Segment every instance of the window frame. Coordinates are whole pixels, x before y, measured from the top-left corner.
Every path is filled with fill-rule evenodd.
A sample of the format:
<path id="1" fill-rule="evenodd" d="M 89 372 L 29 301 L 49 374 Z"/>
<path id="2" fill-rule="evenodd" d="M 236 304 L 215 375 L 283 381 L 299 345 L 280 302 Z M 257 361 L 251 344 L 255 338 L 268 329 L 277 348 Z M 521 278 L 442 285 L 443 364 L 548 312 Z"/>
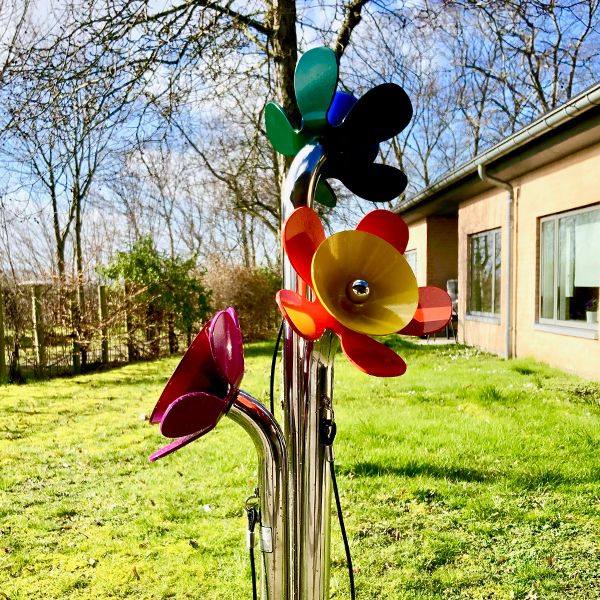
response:
<path id="1" fill-rule="evenodd" d="M 416 248 L 412 248 L 414 249 L 409 249 L 404 251 L 404 256 L 409 265 L 413 271 L 413 272 L 416 278 L 417 277 L 418 259 L 418 253 Z M 414 270 L 412 267 L 410 259 L 409 261 L 409 256 L 414 256 Z"/>
<path id="2" fill-rule="evenodd" d="M 597 204 L 576 209 L 555 213 L 538 218 L 538 238 L 537 249 L 538 253 L 537 300 L 537 315 L 536 325 L 545 326 L 549 329 L 554 328 L 566 328 L 572 330 L 589 331 L 596 332 L 598 328 L 598 323 L 590 323 L 580 320 L 569 320 L 556 318 L 558 314 L 558 289 L 557 284 L 559 277 L 559 220 L 563 218 L 583 213 L 596 211 L 600 212 L 600 204 Z M 553 313 L 554 317 L 552 319 L 542 317 L 542 275 L 544 271 L 542 245 L 542 227 L 544 222 L 554 222 L 553 258 L 554 262 L 553 275 Z M 572 331 L 572 335 L 576 335 L 576 331 Z"/>
<path id="3" fill-rule="evenodd" d="M 495 262 L 496 252 L 496 234 L 500 233 L 500 262 L 499 266 L 500 278 L 500 287 L 502 280 L 502 226 L 473 233 L 467 235 L 467 259 L 468 275 L 467 280 L 466 317 L 471 319 L 485 321 L 490 323 L 499 324 L 501 320 L 502 308 L 502 289 L 500 289 L 499 310 L 497 313 L 493 311 L 496 307 L 495 301 L 496 289 L 496 266 Z M 492 248 L 494 258 L 491 296 L 492 300 L 492 312 L 476 311 L 470 309 L 471 298 L 472 274 L 472 239 L 493 233 L 492 238 L 493 241 Z"/>

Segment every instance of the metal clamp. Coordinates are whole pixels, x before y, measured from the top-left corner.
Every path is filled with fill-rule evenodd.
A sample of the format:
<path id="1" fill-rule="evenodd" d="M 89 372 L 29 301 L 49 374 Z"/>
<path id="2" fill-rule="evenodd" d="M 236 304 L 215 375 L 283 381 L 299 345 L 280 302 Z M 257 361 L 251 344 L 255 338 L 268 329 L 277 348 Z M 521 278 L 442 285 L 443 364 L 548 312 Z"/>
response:
<path id="1" fill-rule="evenodd" d="M 256 545 L 256 541 L 255 530 L 256 524 L 260 522 L 260 501 L 258 492 L 258 488 L 254 494 L 246 499 L 245 504 L 245 509 L 247 513 L 248 520 L 247 539 L 247 547 L 252 550 Z"/>

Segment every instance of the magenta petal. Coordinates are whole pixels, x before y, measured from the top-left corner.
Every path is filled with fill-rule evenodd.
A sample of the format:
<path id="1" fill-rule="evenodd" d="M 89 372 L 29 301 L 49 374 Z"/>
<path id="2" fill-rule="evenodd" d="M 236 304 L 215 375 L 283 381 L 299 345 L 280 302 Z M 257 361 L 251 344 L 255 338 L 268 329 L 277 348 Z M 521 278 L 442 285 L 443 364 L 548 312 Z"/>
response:
<path id="1" fill-rule="evenodd" d="M 193 392 L 180 397 L 170 404 L 166 410 L 160 423 L 160 431 L 166 437 L 175 438 L 189 435 L 201 431 L 208 431 L 214 427 L 229 407 L 229 401 L 204 392 Z"/>
<path id="2" fill-rule="evenodd" d="M 237 328 L 241 328 L 240 327 L 239 319 L 237 313 L 233 307 L 229 307 L 224 311 L 231 316 Z"/>
<path id="3" fill-rule="evenodd" d="M 212 322 L 222 314 L 222 310 L 214 316 L 212 320 L 205 324 L 186 352 L 169 380 L 151 414 L 150 423 L 159 423 L 170 404 L 178 398 L 188 393 L 202 391 L 225 397 L 227 390 L 227 382 L 216 366 L 209 340 L 208 332 Z"/>
<path id="4" fill-rule="evenodd" d="M 238 390 L 244 373 L 244 361 L 242 335 L 235 311 L 231 308 L 216 315 L 212 321 L 209 332 L 209 338 L 213 357 L 217 368 L 233 389 Z"/>
<path id="5" fill-rule="evenodd" d="M 175 440 L 151 454 L 149 458 L 149 462 L 153 462 L 183 447 L 209 432 L 210 430 L 204 430 Z"/>

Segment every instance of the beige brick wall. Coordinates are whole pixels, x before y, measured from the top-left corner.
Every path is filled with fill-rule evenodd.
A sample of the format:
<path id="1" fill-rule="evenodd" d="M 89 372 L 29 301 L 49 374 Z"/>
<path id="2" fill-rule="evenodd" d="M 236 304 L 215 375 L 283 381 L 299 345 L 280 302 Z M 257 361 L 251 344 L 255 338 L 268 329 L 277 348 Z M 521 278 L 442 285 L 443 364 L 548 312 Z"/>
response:
<path id="1" fill-rule="evenodd" d="M 515 188 L 513 258 L 513 328 L 511 335 L 514 356 L 535 358 L 582 376 L 600 380 L 600 341 L 540 330 L 536 327 L 538 302 L 539 256 L 539 219 L 545 216 L 593 205 L 600 205 L 600 145 L 596 145 L 511 182 Z M 458 224 L 459 320 L 459 341 L 499 354 L 504 354 L 504 284 L 506 276 L 506 191 L 496 189 L 460 203 Z M 488 323 L 466 315 L 468 286 L 468 235 L 502 227 L 502 267 L 501 318 L 499 324 Z"/>
<path id="2" fill-rule="evenodd" d="M 600 380 L 600 340 L 542 331 L 536 326 L 538 299 L 539 257 L 538 244 L 539 219 L 544 216 L 589 206 L 600 206 L 600 143 L 511 182 L 515 188 L 513 256 L 513 325 L 511 337 L 514 356 L 535 358 L 585 377 Z M 457 257 L 459 286 L 459 341 L 499 354 L 505 353 L 504 285 L 507 275 L 506 249 L 508 240 L 505 226 L 507 192 L 501 189 L 494 189 L 462 202 L 459 207 L 457 243 L 454 247 L 449 231 L 452 227 L 451 220 L 440 217 L 430 217 L 411 224 L 408 249 L 417 249 L 417 280 L 419 285 L 437 285 L 443 288 L 453 269 L 453 251 Z M 467 315 L 468 271 L 468 235 L 496 228 L 502 228 L 501 316 L 498 324 Z"/>
<path id="3" fill-rule="evenodd" d="M 409 225 L 409 239 L 407 247 L 407 251 L 416 250 L 417 254 L 417 272 L 415 273 L 418 285 L 421 286 L 427 285 L 427 266 L 428 262 L 427 258 L 427 224 L 425 218 Z"/>
<path id="4" fill-rule="evenodd" d="M 459 341 L 482 348 L 487 351 L 500 354 L 504 353 L 504 328 L 503 315 L 499 323 L 490 323 L 479 317 L 467 316 L 468 272 L 468 236 L 480 232 L 501 227 L 505 220 L 506 192 L 502 190 L 494 190 L 461 203 L 459 207 L 458 228 L 458 273 L 459 285 L 458 289 L 459 299 L 458 307 L 459 321 L 458 333 Z M 502 249 L 502 264 L 501 279 L 505 281 L 505 251 L 506 245 L 505 232 L 503 227 L 501 243 Z M 503 306 L 504 294 L 502 289 L 501 296 L 501 306 Z"/>
<path id="5" fill-rule="evenodd" d="M 409 241 L 407 247 L 407 251 L 417 250 L 417 282 L 419 286 L 431 285 L 440 287 L 445 290 L 447 280 L 457 278 L 458 244 L 457 217 L 429 217 L 412 223 L 409 227 Z"/>
<path id="6" fill-rule="evenodd" d="M 531 173 L 512 184 L 518 184 L 516 215 L 516 232 L 515 249 L 518 259 L 515 263 L 514 281 L 516 282 L 514 295 L 516 324 L 515 348 L 517 356 L 531 356 L 580 375 L 600 380 L 600 341 L 539 331 L 535 327 L 538 303 L 539 218 L 546 216 L 595 204 L 600 207 L 600 145 L 596 145 L 560 161 Z M 598 267 L 600 270 L 600 257 L 598 257 Z"/>
<path id="7" fill-rule="evenodd" d="M 446 290 L 446 282 L 450 279 L 456 279 L 458 275 L 457 269 L 458 261 L 458 217 L 428 217 L 427 222 L 427 269 L 426 284 L 439 287 Z"/>

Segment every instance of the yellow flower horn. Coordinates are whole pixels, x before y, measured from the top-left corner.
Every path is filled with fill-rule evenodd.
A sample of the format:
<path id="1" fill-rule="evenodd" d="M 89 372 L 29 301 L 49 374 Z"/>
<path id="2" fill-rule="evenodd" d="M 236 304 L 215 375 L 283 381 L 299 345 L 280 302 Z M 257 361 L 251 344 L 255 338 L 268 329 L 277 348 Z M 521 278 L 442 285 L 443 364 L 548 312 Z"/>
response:
<path id="1" fill-rule="evenodd" d="M 371 335 L 383 335 L 396 332 L 412 320 L 418 304 L 418 288 L 414 274 L 402 254 L 382 238 L 363 231 L 345 231 L 332 235 L 320 244 L 313 258 L 311 270 L 315 291 L 324 308 L 341 324 L 354 331 Z"/>

